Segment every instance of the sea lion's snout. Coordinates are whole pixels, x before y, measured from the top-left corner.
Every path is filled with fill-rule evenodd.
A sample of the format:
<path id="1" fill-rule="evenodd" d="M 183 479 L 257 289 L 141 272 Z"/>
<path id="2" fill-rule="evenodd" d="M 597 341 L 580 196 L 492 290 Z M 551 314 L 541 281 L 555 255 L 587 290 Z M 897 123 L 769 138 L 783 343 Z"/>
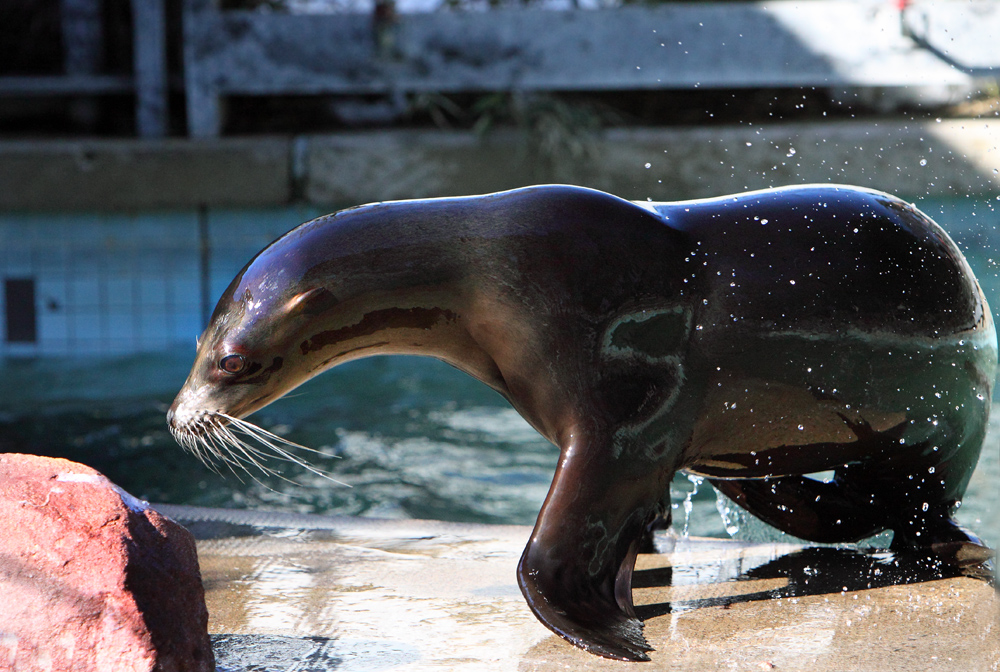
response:
<path id="1" fill-rule="evenodd" d="M 172 432 L 180 431 L 186 423 L 190 412 L 184 405 L 184 391 L 182 390 L 175 398 L 168 410 L 166 416 L 168 426 Z"/>
<path id="2" fill-rule="evenodd" d="M 167 412 L 167 424 L 171 433 L 180 445 L 199 454 L 194 448 L 203 438 L 212 433 L 212 429 L 215 424 L 223 425 L 227 424 L 225 414 L 218 410 L 214 411 L 203 405 L 190 392 L 186 385 L 176 397 Z"/>
<path id="3" fill-rule="evenodd" d="M 181 405 L 179 401 L 175 399 L 174 403 L 167 412 L 167 423 L 170 430 L 175 436 L 192 431 L 192 428 L 198 424 L 191 421 L 196 415 L 189 409 Z M 200 414 L 205 416 L 205 411 Z"/>
<path id="4" fill-rule="evenodd" d="M 190 378 L 175 398 L 166 415 L 168 429 L 178 443 L 210 468 L 217 469 L 220 465 L 233 470 L 238 469 L 252 474 L 251 468 L 267 475 L 277 473 L 264 462 L 270 457 L 294 463 L 320 476 L 333 480 L 326 472 L 312 466 L 290 451 L 294 449 L 312 450 L 275 434 L 241 418 L 269 401 L 268 397 L 261 389 L 214 385 L 202 382 L 197 373 L 197 362 Z M 246 391 L 253 391 L 260 396 L 246 395 Z"/>

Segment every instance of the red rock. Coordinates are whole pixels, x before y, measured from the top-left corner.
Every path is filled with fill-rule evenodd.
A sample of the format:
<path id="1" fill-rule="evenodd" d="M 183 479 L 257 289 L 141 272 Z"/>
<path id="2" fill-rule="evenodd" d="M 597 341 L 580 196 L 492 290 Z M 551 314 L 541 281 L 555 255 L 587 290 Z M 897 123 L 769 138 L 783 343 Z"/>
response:
<path id="1" fill-rule="evenodd" d="M 214 672 L 215 664 L 207 629 L 207 616 L 194 539 L 188 531 L 125 492 L 95 470 L 66 460 L 14 454 L 0 454 L 0 671 L 142 672 Z"/>

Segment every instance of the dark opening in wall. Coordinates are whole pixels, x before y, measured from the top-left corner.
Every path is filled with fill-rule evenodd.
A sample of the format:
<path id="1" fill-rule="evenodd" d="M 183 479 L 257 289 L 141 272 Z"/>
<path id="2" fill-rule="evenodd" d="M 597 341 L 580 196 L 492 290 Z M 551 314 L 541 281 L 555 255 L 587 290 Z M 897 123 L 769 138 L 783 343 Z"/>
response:
<path id="1" fill-rule="evenodd" d="M 31 278 L 6 278 L 5 283 L 5 305 L 6 341 L 12 343 L 35 343 L 37 339 L 37 320 L 35 300 L 35 280 Z"/>

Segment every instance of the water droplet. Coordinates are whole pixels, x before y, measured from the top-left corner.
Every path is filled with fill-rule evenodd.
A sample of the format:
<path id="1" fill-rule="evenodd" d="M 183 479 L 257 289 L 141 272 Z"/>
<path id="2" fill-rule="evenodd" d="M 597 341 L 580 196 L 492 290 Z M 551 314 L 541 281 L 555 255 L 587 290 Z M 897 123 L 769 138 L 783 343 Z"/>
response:
<path id="1" fill-rule="evenodd" d="M 762 225 L 766 225 L 767 224 L 769 220 L 767 218 L 763 218 L 760 220 Z"/>
<path id="2" fill-rule="evenodd" d="M 926 512 L 927 511 L 929 510 L 929 503 L 925 502 L 922 505 L 922 511 Z"/>
<path id="3" fill-rule="evenodd" d="M 651 163 L 647 162 L 646 164 L 645 162 L 645 168 L 647 169 L 651 168 Z"/>
<path id="4" fill-rule="evenodd" d="M 752 142 L 748 141 L 745 143 L 747 147 L 748 147 L 752 146 Z"/>
<path id="5" fill-rule="evenodd" d="M 926 166 L 928 162 L 927 161 L 926 159 L 921 159 L 918 163 L 922 166 Z"/>
<path id="6" fill-rule="evenodd" d="M 798 430 L 801 431 L 805 430 L 804 429 L 804 426 L 800 424 L 798 426 Z"/>

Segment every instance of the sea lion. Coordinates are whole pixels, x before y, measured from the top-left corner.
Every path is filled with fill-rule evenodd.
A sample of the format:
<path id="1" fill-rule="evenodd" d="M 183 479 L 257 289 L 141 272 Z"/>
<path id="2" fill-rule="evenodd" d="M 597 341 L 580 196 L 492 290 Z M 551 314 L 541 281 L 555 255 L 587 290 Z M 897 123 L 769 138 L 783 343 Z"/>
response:
<path id="1" fill-rule="evenodd" d="M 982 544 L 950 517 L 966 488 L 983 442 L 997 364 L 997 338 L 988 305 L 960 250 L 938 225 L 911 205 L 884 193 L 837 185 L 784 188 L 678 203 L 633 203 L 599 191 L 567 186 L 539 186 L 480 196 L 381 203 L 354 208 L 304 223 L 263 250 L 238 274 L 222 297 L 202 337 L 193 369 L 167 415 L 170 428 L 179 441 L 204 453 L 250 450 L 232 439 L 233 424 L 328 368 L 352 359 L 391 352 L 434 356 L 479 379 L 503 395 L 530 424 L 562 450 L 554 479 L 517 569 L 518 585 L 541 623 L 575 645 L 604 657 L 646 661 L 649 649 L 633 607 L 630 574 L 645 532 L 669 521 L 669 483 L 677 470 L 702 475 L 753 514 L 796 537 L 823 542 L 853 541 L 891 528 L 895 546 L 970 558 Z M 808 477 L 828 469 L 836 474 L 830 482 Z M 256 460 L 251 451 L 227 458 Z"/>

